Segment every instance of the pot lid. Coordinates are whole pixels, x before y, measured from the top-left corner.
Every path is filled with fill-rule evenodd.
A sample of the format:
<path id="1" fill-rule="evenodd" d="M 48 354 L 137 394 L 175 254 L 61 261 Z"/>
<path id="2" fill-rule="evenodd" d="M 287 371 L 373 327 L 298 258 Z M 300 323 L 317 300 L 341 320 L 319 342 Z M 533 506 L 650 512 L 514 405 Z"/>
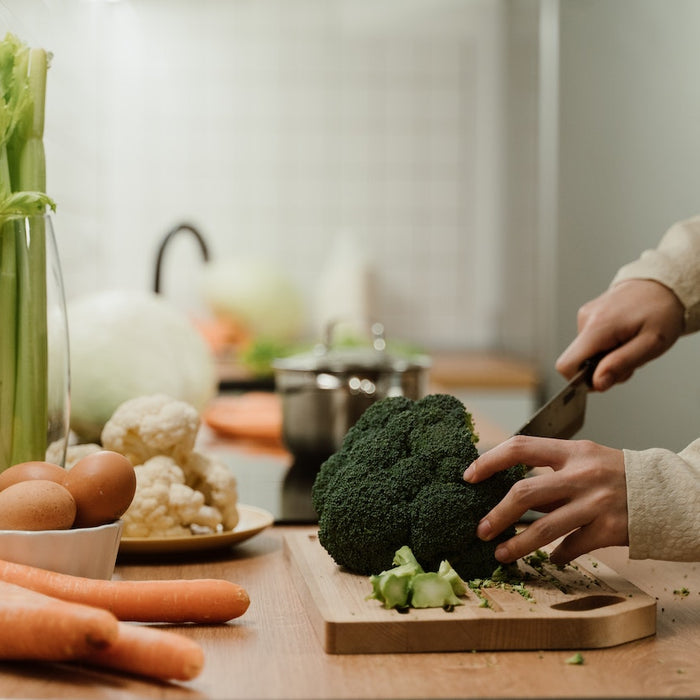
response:
<path id="1" fill-rule="evenodd" d="M 273 369 L 298 371 L 339 373 L 351 371 L 370 370 L 401 372 L 430 367 L 430 359 L 425 355 L 418 354 L 404 355 L 392 354 L 387 350 L 382 324 L 376 323 L 372 325 L 372 347 L 332 347 L 332 326 L 328 329 L 325 342 L 318 343 L 310 352 L 277 359 L 272 363 Z"/>

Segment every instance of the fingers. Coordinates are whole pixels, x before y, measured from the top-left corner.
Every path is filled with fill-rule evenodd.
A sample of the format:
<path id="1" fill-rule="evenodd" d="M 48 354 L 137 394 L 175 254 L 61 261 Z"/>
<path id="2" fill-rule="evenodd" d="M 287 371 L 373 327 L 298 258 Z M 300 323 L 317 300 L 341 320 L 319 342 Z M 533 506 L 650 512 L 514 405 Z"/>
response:
<path id="1" fill-rule="evenodd" d="M 528 527 L 512 538 L 498 545 L 495 552 L 496 559 L 503 563 L 511 563 L 538 549 L 542 549 L 558 539 L 563 538 L 550 555 L 550 560 L 556 564 L 565 564 L 586 553 L 603 547 L 628 544 L 627 517 L 625 512 L 599 513 L 585 504 L 573 501 L 532 522 Z M 492 518 L 491 512 L 487 517 Z"/>
<path id="2" fill-rule="evenodd" d="M 599 361 L 592 378 L 592 385 L 595 390 L 602 392 L 617 384 L 627 381 L 633 374 L 635 370 L 664 352 L 667 348 L 667 342 L 657 332 L 642 329 L 631 338 L 614 342 L 618 346 L 607 354 Z M 580 369 L 581 363 L 599 351 L 606 349 L 605 341 L 598 342 L 588 334 L 578 336 L 556 362 L 556 369 L 567 378 L 571 377 Z M 613 341 L 609 339 L 607 349 L 613 346 Z M 591 350 L 597 346 L 598 350 Z M 577 361 L 582 357 L 581 362 Z"/>
<path id="3" fill-rule="evenodd" d="M 627 380 L 637 368 L 666 351 L 684 331 L 684 307 L 672 291 L 663 285 L 651 280 L 629 280 L 612 287 L 600 296 L 584 304 L 579 310 L 577 318 L 578 335 L 555 362 L 556 369 L 566 378 L 570 378 L 577 372 L 584 361 L 597 353 L 612 349 L 600 362 L 593 376 L 593 387 L 599 391 L 604 391 L 613 385 Z"/>
<path id="4" fill-rule="evenodd" d="M 512 563 L 530 553 L 542 548 L 571 531 L 571 527 L 566 525 L 562 516 L 562 508 L 535 521 L 518 534 L 497 546 L 495 552 L 496 559 L 502 563 Z"/>
<path id="5" fill-rule="evenodd" d="M 577 335 L 556 361 L 555 366 L 558 372 L 569 380 L 578 372 L 585 361 L 597 354 L 618 346 L 636 333 L 639 328 L 629 327 L 629 316 L 624 314 L 625 324 L 620 323 L 616 318 L 609 300 L 610 292 L 607 292 L 585 304 L 579 309 L 577 316 Z"/>
<path id="6" fill-rule="evenodd" d="M 471 483 L 478 483 L 498 472 L 518 464 L 524 464 L 530 467 L 547 467 L 557 468 L 564 463 L 571 449 L 571 441 L 532 437 L 519 435 L 510 438 L 496 447 L 481 455 L 469 465 L 464 474 L 464 479 Z"/>
<path id="7" fill-rule="evenodd" d="M 522 479 L 512 486 L 508 494 L 479 523 L 476 533 L 481 540 L 490 541 L 513 523 L 519 521 L 525 512 L 553 502 L 568 501 L 571 491 L 566 481 L 551 475 Z M 577 508 L 563 506 L 537 520 L 522 533 L 497 548 L 497 557 L 502 561 L 512 561 L 537 548 L 554 540 L 580 524 L 576 517 Z"/>
<path id="8" fill-rule="evenodd" d="M 530 510 L 546 513 L 527 528 L 496 548 L 496 559 L 507 564 L 564 536 L 553 557 L 554 562 L 565 562 L 595 548 L 627 543 L 627 498 L 623 451 L 584 440 L 575 441 L 555 440 L 517 436 L 479 457 L 465 473 L 466 480 L 475 483 L 514 463 L 529 463 L 535 466 L 550 465 L 549 469 L 516 482 L 502 499 L 478 524 L 476 533 L 479 538 L 490 542 Z"/>
<path id="9" fill-rule="evenodd" d="M 538 549 L 540 549 L 561 538 L 568 535 L 554 551 L 550 557 L 553 563 L 566 563 L 588 551 L 603 545 L 595 531 L 588 526 L 587 519 L 584 512 L 573 503 L 568 506 L 560 508 L 531 523 L 528 527 L 512 538 L 498 545 L 495 552 L 496 559 L 503 563 L 511 563 Z"/>
<path id="10" fill-rule="evenodd" d="M 597 549 L 615 544 L 627 544 L 627 540 L 623 540 L 616 542 L 610 542 L 610 532 L 603 532 L 592 525 L 588 525 L 580 528 L 570 533 L 552 552 L 550 556 L 552 563 L 561 565 L 566 564 L 580 556 Z"/>
<path id="11" fill-rule="evenodd" d="M 605 331 L 598 328 L 592 329 L 583 329 L 559 357 L 555 363 L 556 370 L 567 379 L 571 379 L 580 369 L 584 362 L 598 353 L 605 351 L 619 344 L 619 342 L 612 332 Z M 604 374 L 603 370 L 605 366 L 601 359 L 594 375 L 594 380 L 597 374 L 600 382 Z"/>

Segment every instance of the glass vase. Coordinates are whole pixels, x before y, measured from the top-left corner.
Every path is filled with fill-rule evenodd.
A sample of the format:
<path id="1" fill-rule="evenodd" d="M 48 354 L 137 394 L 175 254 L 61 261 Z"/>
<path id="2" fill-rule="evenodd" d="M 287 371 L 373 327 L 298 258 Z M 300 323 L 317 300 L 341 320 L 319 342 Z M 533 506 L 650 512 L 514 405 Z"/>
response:
<path id="1" fill-rule="evenodd" d="M 62 274 L 51 214 L 7 218 L 0 226 L 0 471 L 20 462 L 47 459 L 64 466 L 70 415 L 70 386 L 68 328 Z"/>

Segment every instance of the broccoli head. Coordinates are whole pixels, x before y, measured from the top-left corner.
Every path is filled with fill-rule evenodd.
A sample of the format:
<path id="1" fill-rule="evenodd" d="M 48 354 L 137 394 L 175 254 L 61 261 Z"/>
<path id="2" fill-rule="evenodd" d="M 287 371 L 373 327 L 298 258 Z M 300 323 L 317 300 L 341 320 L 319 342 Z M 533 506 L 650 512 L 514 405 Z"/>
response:
<path id="1" fill-rule="evenodd" d="M 403 397 L 389 397 L 373 403 L 349 430 L 340 449 L 322 464 L 312 489 L 312 502 L 319 519 L 319 540 L 338 565 L 358 574 L 373 575 L 391 568 L 396 550 L 408 545 L 425 570 L 436 570 L 443 560 L 448 560 L 463 579 L 488 578 L 499 565 L 493 554 L 497 543 L 513 534 L 512 528 L 494 541 L 486 543 L 475 537 L 479 520 L 502 499 L 513 483 L 524 475 L 524 467 L 517 465 L 478 484 L 467 484 L 462 477 L 464 470 L 478 455 L 477 440 L 471 415 L 456 397 L 446 394 L 433 394 L 416 401 Z"/>

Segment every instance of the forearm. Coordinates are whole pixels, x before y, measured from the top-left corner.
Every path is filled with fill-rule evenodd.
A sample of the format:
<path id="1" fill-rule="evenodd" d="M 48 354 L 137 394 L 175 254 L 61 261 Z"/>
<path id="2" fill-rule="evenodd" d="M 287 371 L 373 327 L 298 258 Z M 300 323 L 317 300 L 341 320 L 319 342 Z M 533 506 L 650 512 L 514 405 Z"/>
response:
<path id="1" fill-rule="evenodd" d="M 646 558 L 673 561 L 700 561 L 700 438 L 678 454 L 658 448 L 641 451 L 624 450 L 628 513 L 629 553 L 631 559 L 642 559 Z"/>
<path id="2" fill-rule="evenodd" d="M 674 224 L 665 234 L 656 249 L 644 251 L 639 259 L 622 267 L 613 279 L 612 285 L 631 279 L 651 279 L 663 284 L 674 292 L 685 308 L 685 334 L 700 330 L 700 216 Z"/>

